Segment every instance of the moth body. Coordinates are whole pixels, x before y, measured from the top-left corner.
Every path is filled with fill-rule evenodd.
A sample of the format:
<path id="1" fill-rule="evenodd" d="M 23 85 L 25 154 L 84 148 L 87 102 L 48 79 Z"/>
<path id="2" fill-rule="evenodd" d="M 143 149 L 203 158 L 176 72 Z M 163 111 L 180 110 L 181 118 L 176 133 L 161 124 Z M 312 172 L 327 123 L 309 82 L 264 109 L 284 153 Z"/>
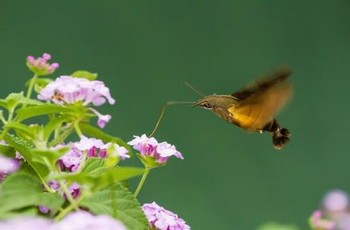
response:
<path id="1" fill-rule="evenodd" d="M 281 149 L 283 145 L 289 141 L 289 137 L 290 135 L 288 130 L 279 126 L 275 118 L 276 113 L 283 107 L 290 98 L 293 90 L 291 84 L 286 80 L 290 74 L 290 72 L 287 68 L 274 73 L 269 77 L 258 80 L 247 87 L 230 95 L 212 95 L 206 96 L 195 103 L 194 106 L 199 106 L 205 109 L 210 110 L 219 117 L 246 130 L 260 132 L 264 131 L 271 132 L 273 137 L 273 144 L 276 149 Z"/>

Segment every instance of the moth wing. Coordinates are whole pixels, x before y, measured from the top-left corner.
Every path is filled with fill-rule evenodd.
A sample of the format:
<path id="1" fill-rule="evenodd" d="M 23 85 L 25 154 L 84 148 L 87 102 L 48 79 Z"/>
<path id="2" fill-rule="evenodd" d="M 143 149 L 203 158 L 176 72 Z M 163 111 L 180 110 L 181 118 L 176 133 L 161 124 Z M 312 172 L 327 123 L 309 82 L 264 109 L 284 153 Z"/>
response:
<path id="1" fill-rule="evenodd" d="M 234 97 L 238 100 L 244 100 L 252 96 L 256 95 L 268 90 L 278 84 L 285 82 L 291 73 L 290 69 L 286 67 L 287 68 L 282 68 L 276 71 L 269 75 L 259 79 L 254 82 L 241 90 L 231 94 Z"/>
<path id="2" fill-rule="evenodd" d="M 245 99 L 241 101 L 235 106 L 228 109 L 234 119 L 243 127 L 247 129 L 254 130 L 262 130 L 266 124 L 270 122 L 274 117 L 276 113 L 280 111 L 283 107 L 290 99 L 293 91 L 292 85 L 289 82 L 283 81 L 276 84 L 276 83 L 263 90 L 256 92 Z"/>

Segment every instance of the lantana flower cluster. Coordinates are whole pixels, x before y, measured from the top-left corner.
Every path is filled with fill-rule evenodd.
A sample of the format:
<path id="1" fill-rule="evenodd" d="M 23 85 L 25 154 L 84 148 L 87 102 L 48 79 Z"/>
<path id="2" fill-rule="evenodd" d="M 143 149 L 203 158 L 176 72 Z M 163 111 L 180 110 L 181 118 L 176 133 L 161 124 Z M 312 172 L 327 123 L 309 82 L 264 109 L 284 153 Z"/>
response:
<path id="1" fill-rule="evenodd" d="M 40 217 L 20 217 L 0 222 L 0 229 L 5 230 L 18 230 L 22 229 L 35 230 L 43 230 L 41 229 L 50 230 L 65 230 L 69 229 L 80 230 L 93 229 L 116 230 L 127 230 L 126 226 L 120 221 L 113 218 L 107 215 L 103 215 L 95 216 L 88 212 L 84 211 L 79 211 L 68 214 L 62 221 L 58 222 L 54 222 L 48 219 Z"/>
<path id="2" fill-rule="evenodd" d="M 158 143 L 158 141 L 153 137 L 148 137 L 144 134 L 140 136 L 134 136 L 134 139 L 128 142 L 129 145 L 132 145 L 135 150 L 139 151 L 140 155 L 140 156 L 144 161 L 145 162 L 150 162 L 150 161 L 155 163 L 155 165 L 161 165 L 166 163 L 171 156 L 173 156 L 180 159 L 184 159 L 182 155 L 179 151 L 177 151 L 175 146 L 165 142 Z"/>
<path id="3" fill-rule="evenodd" d="M 43 57 L 34 58 L 33 56 L 28 56 L 26 65 L 27 63 L 28 68 L 38 76 L 45 76 L 53 73 L 59 66 L 59 64 L 57 63 L 48 64 L 48 60 L 50 60 L 52 55 L 45 53 L 41 56 Z"/>
<path id="4" fill-rule="evenodd" d="M 28 56 L 26 64 L 34 74 L 30 82 L 26 99 L 21 98 L 24 94 L 19 94 L 12 98 L 10 103 L 2 103 L 9 112 L 8 120 L 2 116 L 4 127 L 0 135 L 0 142 L 2 146 L 7 148 L 13 157 L 5 156 L 0 151 L 0 191 L 2 182 L 15 178 L 17 172 L 24 165 L 32 168 L 32 173 L 37 173 L 32 179 L 26 178 L 38 187 L 36 183 L 42 182 L 42 190 L 45 199 L 53 199 L 57 203 L 63 202 L 62 208 L 43 202 L 51 207 L 42 204 L 40 199 L 35 201 L 34 208 L 39 210 L 41 217 L 20 217 L 0 221 L 0 229 L 45 229 L 52 230 L 75 229 L 101 229 L 126 230 L 128 225 L 108 215 L 93 215 L 94 208 L 88 209 L 89 202 L 84 203 L 84 206 L 79 206 L 80 202 L 102 189 L 110 189 L 117 185 L 123 187 L 119 194 L 127 194 L 123 198 L 138 205 L 136 198 L 150 170 L 155 167 L 164 166 L 172 156 L 183 160 L 182 154 L 174 146 L 166 142 L 159 142 L 153 137 L 148 137 L 144 134 L 136 137 L 127 144 L 121 140 L 87 125 L 89 118 L 95 115 L 99 118 L 97 124 L 102 129 L 112 117 L 108 114 L 103 115 L 90 106 L 101 106 L 107 102 L 112 105 L 116 100 L 111 96 L 109 88 L 101 81 L 73 76 L 64 75 L 52 80 L 46 79 L 42 82 L 50 81 L 40 90 L 37 99 L 48 103 L 36 102 L 30 99 L 38 77 L 52 74 L 59 67 L 58 63 L 48 63 L 52 56 L 46 53 L 39 57 Z M 135 213 L 144 212 L 144 227 L 147 227 L 146 217 L 151 228 L 157 230 L 186 230 L 190 228 L 179 216 L 153 203 L 134 209 Z M 33 126 L 20 123 L 7 128 L 6 124 L 17 120 L 15 110 L 16 106 L 31 113 L 33 107 L 35 111 L 34 115 L 48 115 L 50 124 L 44 125 L 37 125 Z M 124 171 L 119 162 L 131 157 L 129 144 L 138 152 L 139 159 L 145 164 L 145 169 L 131 167 Z M 117 181 L 112 181 L 116 178 L 130 178 L 143 174 L 139 184 L 133 195 Z M 85 166 L 90 163 L 89 173 L 99 173 L 105 176 L 103 182 L 99 181 L 97 176 L 84 173 Z M 74 132 L 79 136 L 79 140 L 65 144 L 66 139 Z M 19 137 L 14 137 L 7 133 L 10 129 L 15 129 L 20 126 Z M 87 136 L 80 128 L 80 122 L 91 130 Z M 96 189 L 91 187 L 91 180 L 101 184 Z M 20 98 L 17 104 L 9 109 L 6 105 L 13 105 L 16 98 Z M 122 175 L 115 175 L 118 171 L 113 169 L 121 169 Z M 101 166 L 103 170 L 94 168 L 93 164 Z M 130 219 L 141 218 L 138 214 Z M 39 155 L 35 156 L 28 155 L 34 152 Z M 46 173 L 45 169 L 51 169 L 50 173 Z M 92 203 L 95 208 L 100 204 Z M 10 140 L 7 145 L 3 140 Z M 0 203 L 3 198 L 0 192 Z M 60 221 L 52 221 L 53 217 Z M 53 108 L 57 110 L 45 111 Z M 105 169 L 107 174 L 102 174 Z M 74 116 L 74 112 L 80 115 Z M 105 199 L 113 199 L 109 196 Z M 2 210 L 0 206 L 0 218 Z M 102 141 L 103 137 L 108 140 Z M 61 110 L 64 106 L 65 110 Z"/>
<path id="5" fill-rule="evenodd" d="M 335 230 L 339 229 L 344 230 L 350 229 L 350 204 L 349 197 L 347 193 L 341 190 L 332 190 L 325 195 L 323 199 L 321 209 L 315 210 L 309 220 L 311 228 L 315 230 Z"/>
<path id="6" fill-rule="evenodd" d="M 66 145 L 71 147 L 69 151 L 65 155 L 60 158 L 59 162 L 62 170 L 67 170 L 71 172 L 75 172 L 80 165 L 85 153 L 87 158 L 95 157 L 96 158 L 106 158 L 108 153 L 108 157 L 113 157 L 118 159 L 123 160 L 130 157 L 126 148 L 115 143 L 110 143 L 104 144 L 101 140 L 93 138 L 89 138 L 82 136 L 80 141 L 72 143 Z M 59 146 L 64 148 L 64 145 Z"/>
<path id="7" fill-rule="evenodd" d="M 182 219 L 176 214 L 170 211 L 165 209 L 154 202 L 150 203 L 147 203 L 142 206 L 142 208 L 149 222 L 151 228 L 159 230 L 189 230 L 190 228 L 183 219 Z"/>
<path id="8" fill-rule="evenodd" d="M 60 76 L 55 80 L 49 83 L 44 89 L 39 92 L 38 99 L 40 100 L 47 101 L 51 101 L 56 104 L 62 105 L 67 104 L 73 104 L 80 103 L 84 106 L 91 104 L 95 106 L 101 106 L 107 101 L 111 104 L 115 104 L 115 99 L 111 95 L 109 90 L 102 81 L 95 80 L 91 81 L 87 79 L 83 78 L 77 78 L 69 76 Z M 98 118 L 98 127 L 103 128 L 110 120 L 112 116 L 108 114 L 104 115 L 100 114 L 96 109 L 90 108 L 90 112 L 91 110 Z"/>

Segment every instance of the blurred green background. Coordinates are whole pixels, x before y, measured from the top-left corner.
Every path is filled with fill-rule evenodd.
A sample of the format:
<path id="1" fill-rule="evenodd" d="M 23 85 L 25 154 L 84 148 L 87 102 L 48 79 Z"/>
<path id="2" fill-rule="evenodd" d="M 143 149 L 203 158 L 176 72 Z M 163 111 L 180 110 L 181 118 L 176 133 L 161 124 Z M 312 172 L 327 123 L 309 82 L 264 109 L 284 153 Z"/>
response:
<path id="1" fill-rule="evenodd" d="M 228 94 L 240 88 L 258 76 L 286 63 L 293 69 L 292 81 L 295 87 L 295 99 L 277 116 L 280 123 L 292 131 L 292 140 L 282 151 L 274 151 L 269 134 L 248 133 L 219 119 L 208 111 L 183 105 L 169 107 L 156 135 L 157 139 L 175 144 L 185 157 L 184 161 L 172 159 L 167 166 L 152 171 L 140 195 L 140 202 L 155 202 L 177 213 L 195 229 L 228 229 L 251 230 L 268 221 L 297 224 L 302 229 L 307 229 L 307 220 L 312 211 L 317 208 L 324 193 L 333 187 L 350 191 L 347 176 L 350 170 L 349 136 L 350 56 L 350 2 L 345 0 L 333 1 L 283 1 L 279 0 L 259 1 L 192 1 L 186 0 L 136 1 L 76 1 L 34 1 L 0 0 L 0 96 L 4 97 L 10 92 L 24 90 L 24 83 L 31 75 L 25 66 L 26 55 L 40 56 L 44 51 L 50 53 L 61 66 L 56 75 L 68 74 L 80 68 L 99 73 L 99 78 L 109 86 L 117 102 L 115 106 L 106 106 L 100 109 L 114 117 L 105 130 L 128 141 L 135 135 L 150 133 L 158 117 L 162 104 L 169 100 L 193 101 L 200 97 L 184 85 L 185 80 L 207 94 Z"/>

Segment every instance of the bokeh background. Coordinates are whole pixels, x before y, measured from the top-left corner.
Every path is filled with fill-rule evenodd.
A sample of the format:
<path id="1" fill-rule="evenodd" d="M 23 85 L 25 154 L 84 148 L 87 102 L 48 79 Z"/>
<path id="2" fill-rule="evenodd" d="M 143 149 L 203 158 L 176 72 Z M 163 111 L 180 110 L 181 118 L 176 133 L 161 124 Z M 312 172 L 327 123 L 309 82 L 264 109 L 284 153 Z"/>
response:
<path id="1" fill-rule="evenodd" d="M 307 219 L 314 209 L 318 208 L 323 195 L 330 189 L 338 188 L 350 191 L 348 176 L 350 157 L 349 149 L 350 45 L 350 2 L 345 0 L 331 1 L 282 1 L 278 0 L 258 1 L 199 1 L 177 0 L 94 1 L 90 0 L 54 1 L 35 0 L 31 1 L 0 0 L 0 96 L 4 97 L 11 92 L 24 90 L 24 83 L 31 75 L 25 66 L 26 55 L 40 56 L 44 51 L 50 53 L 61 66 L 56 75 L 68 74 L 80 68 L 99 73 L 99 78 L 110 87 L 117 104 L 103 107 L 102 111 L 114 117 L 105 130 L 128 141 L 135 135 L 150 133 L 158 117 L 162 104 L 169 100 L 193 101 L 199 99 L 198 95 L 184 85 L 185 80 L 206 94 L 229 94 L 261 75 L 281 65 L 289 65 L 293 71 L 291 79 L 295 88 L 295 95 L 292 101 L 278 116 L 280 122 L 292 131 L 292 140 L 282 151 L 274 151 L 270 135 L 246 132 L 219 119 L 210 112 L 184 105 L 170 106 L 156 135 L 157 139 L 175 144 L 185 157 L 184 161 L 172 159 L 167 166 L 153 170 L 139 197 L 142 203 L 154 201 L 177 213 L 195 229 L 230 229 L 251 230 L 268 221 L 296 224 L 301 229 L 307 229 Z"/>

